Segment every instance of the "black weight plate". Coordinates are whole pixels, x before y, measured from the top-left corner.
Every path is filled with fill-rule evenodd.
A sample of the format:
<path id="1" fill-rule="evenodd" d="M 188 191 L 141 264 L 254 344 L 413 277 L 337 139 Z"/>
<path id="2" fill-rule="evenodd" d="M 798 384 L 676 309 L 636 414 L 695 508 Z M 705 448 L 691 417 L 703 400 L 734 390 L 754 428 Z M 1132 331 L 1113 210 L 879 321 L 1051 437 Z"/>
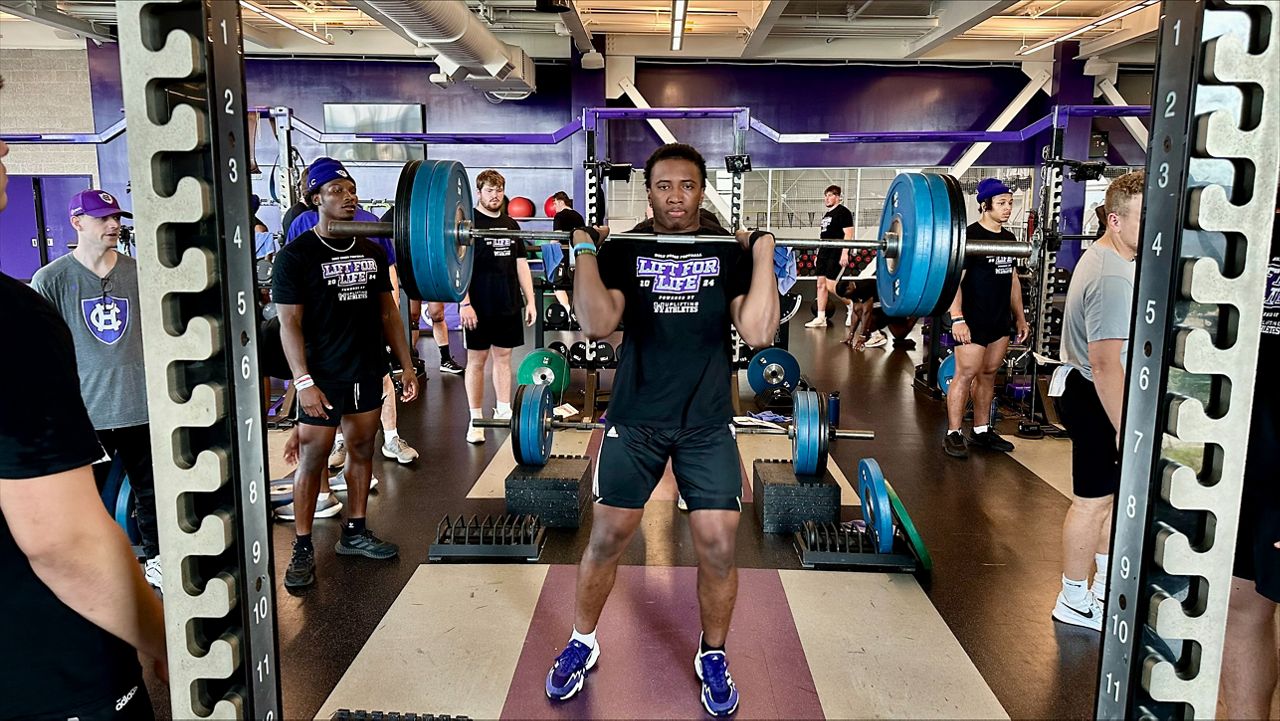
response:
<path id="1" fill-rule="evenodd" d="M 545 314 L 545 324 L 548 330 L 564 330 L 568 328 L 569 324 L 569 310 L 559 303 L 553 303 L 547 307 Z"/>
<path id="2" fill-rule="evenodd" d="M 568 356 L 571 367 L 582 368 L 586 367 L 587 363 L 587 350 L 585 341 L 577 341 L 570 346 Z"/>
<path id="3" fill-rule="evenodd" d="M 569 351 L 568 347 L 563 341 L 553 341 L 547 345 L 547 349 L 558 353 L 568 359 Z"/>
<path id="4" fill-rule="evenodd" d="M 414 179 L 422 160 L 412 160 L 403 167 L 397 185 L 395 206 L 398 210 L 394 214 L 393 242 L 395 246 L 397 261 L 397 274 L 407 294 L 414 300 L 423 300 L 423 294 L 417 284 L 411 261 L 414 250 L 411 242 L 410 215 L 407 211 L 412 193 Z"/>
<path id="5" fill-rule="evenodd" d="M 952 247 L 946 279 L 937 304 L 933 309 L 931 315 L 945 314 L 959 289 L 966 254 L 966 243 L 967 239 L 965 221 L 967 217 L 965 207 L 963 191 L 958 180 L 950 175 L 941 175 L 948 188 L 948 193 L 951 203 L 951 229 Z"/>

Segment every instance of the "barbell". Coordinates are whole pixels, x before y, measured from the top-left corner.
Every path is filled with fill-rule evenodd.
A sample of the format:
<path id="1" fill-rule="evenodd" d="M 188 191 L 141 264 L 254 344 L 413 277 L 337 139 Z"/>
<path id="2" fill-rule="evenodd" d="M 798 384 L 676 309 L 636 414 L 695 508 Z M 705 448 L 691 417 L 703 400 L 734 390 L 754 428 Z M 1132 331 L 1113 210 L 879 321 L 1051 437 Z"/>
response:
<path id="1" fill-rule="evenodd" d="M 552 392 L 549 384 L 524 384 L 517 387 L 512 406 L 511 420 L 473 419 L 472 426 L 482 428 L 510 428 L 512 453 L 519 465 L 542 466 L 550 460 L 554 430 L 592 430 L 605 427 L 601 422 L 571 422 L 556 420 L 553 416 Z M 735 432 L 745 434 L 786 435 L 791 439 L 794 471 L 799 476 L 822 476 L 826 472 L 830 441 L 837 439 L 872 440 L 876 437 L 872 430 L 831 430 L 825 410 L 827 406 L 825 395 L 814 391 L 800 391 L 795 394 L 794 419 L 785 429 L 747 425 L 735 425 Z"/>
<path id="2" fill-rule="evenodd" d="M 1031 245 L 1014 241 L 966 241 L 964 196 L 959 183 L 953 176 L 918 173 L 900 173 L 887 190 L 877 239 L 819 240 L 811 238 L 774 236 L 777 244 L 784 247 L 873 249 L 877 251 L 877 291 L 885 314 L 892 316 L 932 316 L 946 309 L 958 289 L 965 258 L 970 255 L 1029 257 Z M 395 213 L 392 222 L 331 222 L 328 231 L 339 237 L 391 237 L 394 242 L 400 279 L 410 297 L 419 300 L 456 303 L 465 296 L 470 283 L 474 261 L 473 242 L 489 238 L 571 242 L 570 231 L 528 231 L 474 228 L 472 224 L 473 203 L 470 183 L 461 162 L 447 160 L 414 160 L 404 166 L 397 185 Z M 738 243 L 730 236 L 611 233 L 608 238 L 687 246 L 694 243 Z"/>

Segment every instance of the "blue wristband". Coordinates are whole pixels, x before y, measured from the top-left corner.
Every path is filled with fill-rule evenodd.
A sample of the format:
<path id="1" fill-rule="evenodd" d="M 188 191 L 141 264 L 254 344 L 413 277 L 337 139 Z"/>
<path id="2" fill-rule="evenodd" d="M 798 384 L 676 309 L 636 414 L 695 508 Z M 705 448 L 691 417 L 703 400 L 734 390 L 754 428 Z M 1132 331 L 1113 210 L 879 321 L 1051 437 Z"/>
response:
<path id="1" fill-rule="evenodd" d="M 574 245 L 573 252 L 575 257 L 583 253 L 588 253 L 592 255 L 596 255 L 597 251 L 595 244 L 584 242 Z"/>

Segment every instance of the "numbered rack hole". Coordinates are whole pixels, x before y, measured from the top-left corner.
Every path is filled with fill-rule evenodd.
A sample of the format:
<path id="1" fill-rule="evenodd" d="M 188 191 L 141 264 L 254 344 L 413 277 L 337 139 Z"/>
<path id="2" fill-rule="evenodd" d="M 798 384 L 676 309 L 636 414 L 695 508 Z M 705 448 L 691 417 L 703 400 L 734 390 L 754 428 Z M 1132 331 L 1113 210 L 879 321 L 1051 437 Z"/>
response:
<path id="1" fill-rule="evenodd" d="M 1165 136 L 1162 143 L 1163 149 L 1166 153 L 1171 152 L 1172 148 L 1172 141 L 1169 136 Z"/>
<path id="2" fill-rule="evenodd" d="M 1120 610 L 1125 610 L 1127 607 L 1127 597 L 1123 594 L 1120 594 L 1118 601 Z"/>
<path id="3" fill-rule="evenodd" d="M 1145 342 L 1143 347 L 1144 357 L 1150 358 L 1152 353 L 1153 347 L 1150 341 Z"/>
<path id="4" fill-rule="evenodd" d="M 246 331 L 242 331 L 240 338 L 241 344 L 243 346 L 247 346 L 249 343 L 249 337 Z"/>

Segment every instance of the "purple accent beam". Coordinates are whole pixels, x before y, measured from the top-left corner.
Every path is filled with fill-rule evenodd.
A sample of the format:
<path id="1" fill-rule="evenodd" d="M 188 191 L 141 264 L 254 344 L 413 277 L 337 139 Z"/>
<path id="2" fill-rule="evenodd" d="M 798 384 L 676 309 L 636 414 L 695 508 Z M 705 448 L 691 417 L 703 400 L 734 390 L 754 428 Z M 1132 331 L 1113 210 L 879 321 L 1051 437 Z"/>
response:
<path id="1" fill-rule="evenodd" d="M 745 107 L 677 107 L 655 108 L 598 108 L 583 108 L 583 127 L 589 131 L 595 131 L 600 120 L 700 119 L 713 118 L 733 119 L 737 128 L 745 129 L 751 123 L 749 109 Z"/>
<path id="2" fill-rule="evenodd" d="M 558 144 L 582 129 L 581 120 L 576 120 L 550 133 L 451 133 L 447 132 L 427 133 L 358 133 L 350 136 L 358 142 L 405 143 L 472 144 Z M 321 134 L 322 142 L 349 142 L 328 140 L 329 134 Z"/>
<path id="3" fill-rule="evenodd" d="M 100 133 L 53 133 L 31 134 L 0 134 L 0 139 L 9 144 L 85 144 L 96 145 L 105 143 L 110 141 L 124 132 L 126 128 L 126 120 L 122 118 Z"/>

